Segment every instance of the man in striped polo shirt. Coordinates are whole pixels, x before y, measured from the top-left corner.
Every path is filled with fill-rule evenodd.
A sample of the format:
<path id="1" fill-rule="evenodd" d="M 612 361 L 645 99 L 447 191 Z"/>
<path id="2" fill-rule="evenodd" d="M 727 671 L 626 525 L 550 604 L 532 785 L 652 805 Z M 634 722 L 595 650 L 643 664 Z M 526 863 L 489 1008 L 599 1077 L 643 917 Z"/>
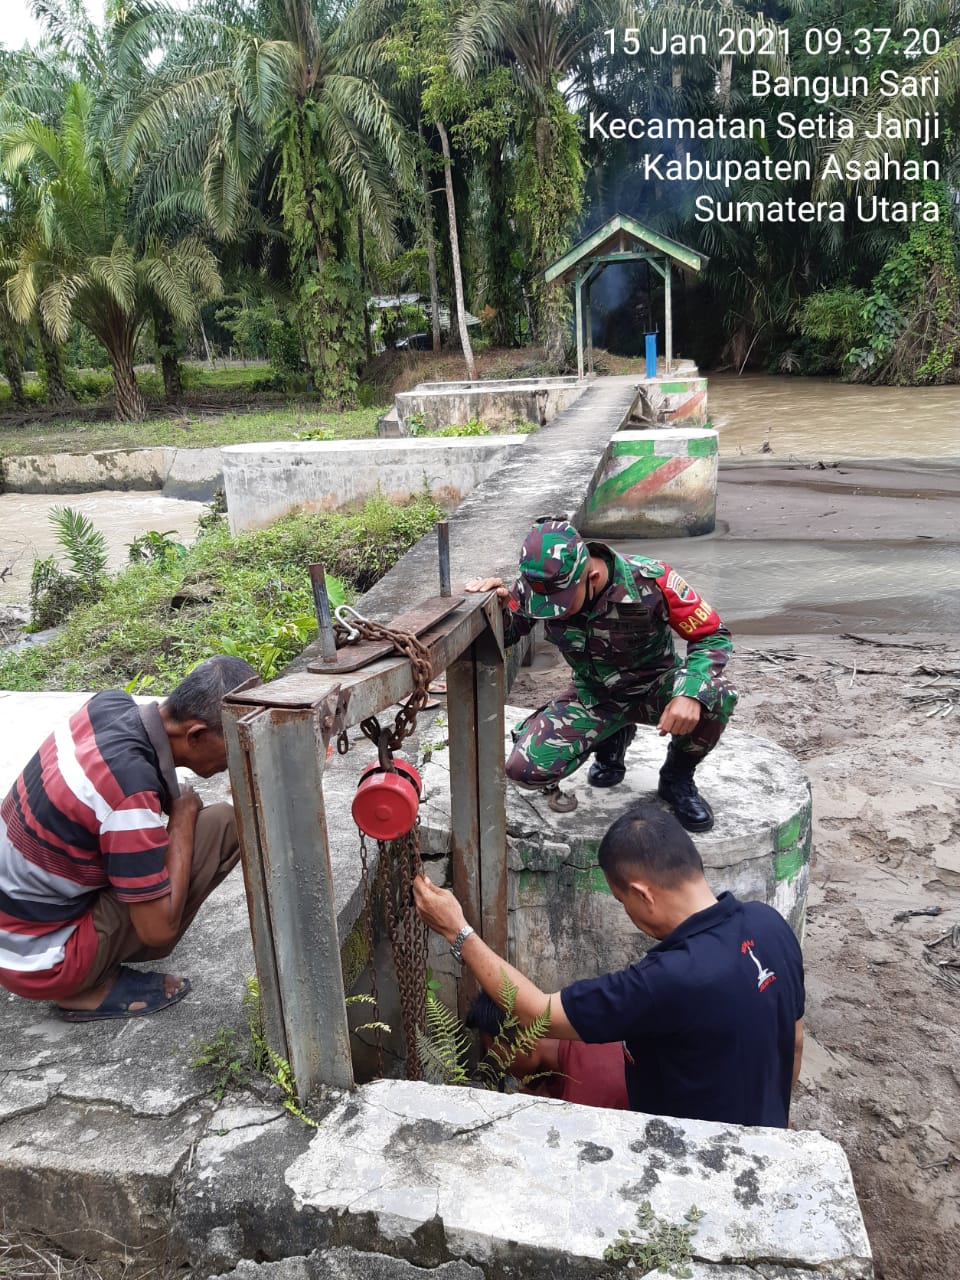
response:
<path id="1" fill-rule="evenodd" d="M 239 846 L 232 805 L 204 806 L 194 789 L 178 783 L 175 767 L 183 766 L 206 778 L 227 768 L 220 707 L 224 695 L 257 674 L 241 659 L 219 655 L 201 664 L 162 702 L 139 706 L 130 695 L 113 689 L 94 696 L 40 746 L 0 805 L 0 986 L 27 999 L 54 1001 L 66 1021 L 81 1021 L 146 1015 L 184 998 L 191 986 L 185 977 L 130 969 L 124 961 L 145 962 L 168 956 L 208 895 L 239 861 Z"/>

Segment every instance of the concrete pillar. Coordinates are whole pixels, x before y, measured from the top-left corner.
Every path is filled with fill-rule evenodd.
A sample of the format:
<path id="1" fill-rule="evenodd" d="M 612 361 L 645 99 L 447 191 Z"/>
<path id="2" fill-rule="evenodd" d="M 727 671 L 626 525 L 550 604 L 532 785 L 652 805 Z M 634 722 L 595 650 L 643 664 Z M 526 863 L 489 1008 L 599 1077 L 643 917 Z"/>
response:
<path id="1" fill-rule="evenodd" d="M 651 944 L 631 924 L 609 890 L 596 858 L 599 841 L 612 822 L 634 803 L 653 801 L 666 747 L 654 728 L 640 727 L 628 753 L 625 783 L 610 789 L 591 788 L 584 766 L 561 785 L 579 798 L 575 813 L 555 814 L 539 794 L 507 785 L 506 818 L 511 941 L 516 965 L 547 990 L 632 963 Z M 717 815 L 714 830 L 693 836 L 713 891 L 730 890 L 743 900 L 761 900 L 778 909 L 801 939 L 804 927 L 811 841 L 811 798 L 808 780 L 799 763 L 776 743 L 730 728 L 715 751 L 697 768 L 698 785 Z M 435 851 L 449 840 L 449 770 L 445 752 L 437 752 L 425 768 L 421 826 L 426 844 Z M 511 749 L 510 730 L 530 711 L 507 706 L 504 751 Z"/>
<path id="2" fill-rule="evenodd" d="M 590 491 L 578 515 L 577 526 L 583 533 L 598 537 L 646 537 L 657 538 L 700 535 L 710 532 L 715 528 L 718 463 L 717 433 L 711 429 L 682 426 L 648 430 L 619 431 L 612 437 L 604 459 L 591 482 Z"/>

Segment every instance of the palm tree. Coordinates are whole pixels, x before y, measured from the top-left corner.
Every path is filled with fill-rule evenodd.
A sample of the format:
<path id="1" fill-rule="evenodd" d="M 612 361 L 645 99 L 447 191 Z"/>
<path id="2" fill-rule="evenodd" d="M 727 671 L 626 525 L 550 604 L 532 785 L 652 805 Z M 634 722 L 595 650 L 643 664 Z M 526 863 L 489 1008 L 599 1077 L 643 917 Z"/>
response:
<path id="1" fill-rule="evenodd" d="M 5 123 L 0 139 L 3 177 L 15 186 L 26 225 L 5 290 L 11 313 L 23 324 L 36 315 L 54 340 L 65 342 L 74 317 L 104 345 L 111 362 L 118 418 L 137 422 L 145 417 L 145 404 L 135 378 L 134 359 L 138 338 L 157 301 L 183 324 L 195 320 L 201 301 L 217 296 L 221 286 L 216 261 L 207 247 L 194 235 L 166 243 L 158 239 L 138 245 L 129 232 L 128 187 L 119 180 L 106 155 L 95 116 L 93 93 L 79 81 L 69 87 L 59 123 L 55 128 L 30 112 Z"/>
<path id="2" fill-rule="evenodd" d="M 523 106 L 518 131 L 518 157 L 515 208 L 530 245 L 530 270 L 537 314 L 537 328 L 550 360 L 558 364 L 562 358 L 569 307 L 563 285 L 544 283 L 543 271 L 570 246 L 570 233 L 581 213 L 584 177 L 577 119 L 569 104 L 579 89 L 579 71 L 598 41 L 598 33 L 609 25 L 609 7 L 599 0 L 575 4 L 570 0 L 470 0 L 456 26 L 452 43 L 452 66 L 459 77 L 470 78 L 488 59 L 503 59 L 514 67 Z"/>
<path id="3" fill-rule="evenodd" d="M 202 0 L 188 12 L 148 3 L 135 4 L 118 19 L 117 66 L 121 87 L 111 117 L 117 140 L 113 154 L 121 174 L 137 173 L 161 204 L 183 201 L 183 178 L 199 174 L 196 197 L 220 238 L 237 237 L 250 220 L 249 187 L 266 171 L 274 177 L 268 193 L 276 202 L 288 247 L 300 328 L 316 390 L 336 402 L 351 397 L 363 348 L 363 299 L 359 269 L 358 224 L 389 251 L 398 188 L 408 183 L 412 149 L 376 79 L 361 68 L 367 31 L 362 18 L 334 0 Z M 148 75 L 144 69 L 156 48 L 163 50 L 159 65 Z"/>

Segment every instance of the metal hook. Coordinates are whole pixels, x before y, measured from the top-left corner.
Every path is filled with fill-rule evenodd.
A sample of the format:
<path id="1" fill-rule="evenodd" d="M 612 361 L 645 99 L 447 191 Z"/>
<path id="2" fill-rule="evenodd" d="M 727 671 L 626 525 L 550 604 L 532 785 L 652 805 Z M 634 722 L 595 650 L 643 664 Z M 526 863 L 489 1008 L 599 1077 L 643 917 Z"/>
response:
<path id="1" fill-rule="evenodd" d="M 395 773 L 396 769 L 393 758 L 393 753 L 389 744 L 390 730 L 386 727 L 382 727 L 380 733 L 378 743 L 378 755 L 380 767 L 386 772 Z"/>
<path id="2" fill-rule="evenodd" d="M 351 643 L 360 638 L 361 632 L 349 622 L 344 615 L 349 614 L 356 622 L 364 623 L 368 621 L 356 609 L 349 605 L 343 604 L 334 609 L 334 616 L 336 620 L 347 632 L 347 643 Z"/>

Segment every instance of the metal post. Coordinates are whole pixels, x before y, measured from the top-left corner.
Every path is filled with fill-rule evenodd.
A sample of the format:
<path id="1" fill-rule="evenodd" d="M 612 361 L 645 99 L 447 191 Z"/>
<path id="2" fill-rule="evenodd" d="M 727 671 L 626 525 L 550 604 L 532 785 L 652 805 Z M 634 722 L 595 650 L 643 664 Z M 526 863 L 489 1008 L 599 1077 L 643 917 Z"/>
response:
<path id="1" fill-rule="evenodd" d="M 672 296 L 671 281 L 672 273 L 670 260 L 666 257 L 665 262 L 664 282 L 665 286 L 665 372 L 668 376 L 672 371 L 673 350 L 672 343 Z"/>
<path id="2" fill-rule="evenodd" d="M 586 335 L 587 369 L 593 374 L 594 371 L 592 328 L 591 289 L 591 282 L 588 277 L 585 287 L 585 313 Z"/>
<path id="3" fill-rule="evenodd" d="M 349 1088 L 353 1078 L 336 909 L 323 796 L 324 763 L 330 738 L 408 696 L 414 684 L 409 659 L 384 654 L 353 671 L 342 656 L 329 675 L 298 671 L 265 685 L 238 690 L 224 701 L 224 723 L 266 1031 L 270 1048 L 290 1061 L 299 1095 L 306 1098 L 320 1083 Z M 448 669 L 451 776 L 456 779 L 452 798 L 453 876 L 472 924 L 503 955 L 507 946 L 503 734 L 504 671 L 501 614 L 496 596 L 468 595 L 422 628 L 436 670 Z"/>
<path id="4" fill-rule="evenodd" d="M 244 865 L 250 899 L 256 906 L 252 922 L 262 1004 L 272 1047 L 285 1044 L 299 1096 L 306 1098 L 320 1083 L 349 1088 L 354 1084 L 322 786 L 325 743 L 317 720 L 323 709 L 267 709 L 244 716 L 228 739 L 228 750 L 242 747 L 245 760 L 231 759 L 231 775 L 244 819 Z M 254 851 L 249 840 L 248 818 L 253 820 L 256 836 Z"/>
<path id="5" fill-rule="evenodd" d="M 507 914 L 504 799 L 505 785 L 503 742 L 505 674 L 499 604 L 492 596 L 486 610 L 490 627 L 447 669 L 451 795 L 451 854 L 453 889 L 463 906 L 466 918 L 494 950 L 505 957 L 507 945 Z M 461 983 L 460 1002 L 465 1006 L 471 992 Z"/>
<path id="6" fill-rule="evenodd" d="M 449 521 L 445 520 L 439 522 L 437 526 L 439 565 L 440 597 L 450 597 L 452 593 L 451 588 L 449 526 Z"/>
<path id="7" fill-rule="evenodd" d="M 322 563 L 312 563 L 308 566 L 318 624 L 322 658 L 326 662 L 335 662 L 337 658 L 336 642 L 333 626 L 330 605 L 325 582 L 325 573 Z"/>

